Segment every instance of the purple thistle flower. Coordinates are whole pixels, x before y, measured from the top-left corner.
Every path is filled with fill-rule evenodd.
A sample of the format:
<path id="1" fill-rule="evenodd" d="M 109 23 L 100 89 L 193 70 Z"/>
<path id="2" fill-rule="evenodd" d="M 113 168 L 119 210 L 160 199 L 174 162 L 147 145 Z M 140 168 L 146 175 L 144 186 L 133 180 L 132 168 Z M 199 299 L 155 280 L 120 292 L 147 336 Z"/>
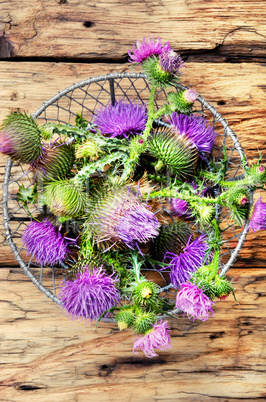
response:
<path id="1" fill-rule="evenodd" d="M 56 227 L 51 224 L 46 218 L 42 222 L 32 221 L 26 228 L 22 237 L 22 240 L 26 247 L 29 254 L 31 254 L 35 256 L 36 261 L 42 265 L 53 265 L 62 262 L 66 257 L 66 256 L 69 251 L 68 246 L 68 242 L 65 237 L 63 237 Z"/>
<path id="2" fill-rule="evenodd" d="M 172 113 L 171 118 L 171 123 L 177 131 L 181 136 L 185 136 L 191 140 L 197 147 L 199 152 L 204 152 L 209 153 L 211 152 L 217 135 L 213 128 L 209 125 L 207 123 L 204 117 L 200 116 L 192 115 L 188 116 L 183 114 Z"/>
<path id="3" fill-rule="evenodd" d="M 4 129 L 0 132 L 0 152 L 6 155 L 12 156 L 17 154 L 16 146 L 15 142 L 13 138 L 11 135 L 9 135 L 11 134 Z"/>
<path id="4" fill-rule="evenodd" d="M 181 289 L 177 295 L 176 300 L 176 308 L 180 309 L 189 316 L 187 317 L 193 320 L 197 319 L 205 321 L 209 318 L 209 313 L 211 313 L 211 318 L 214 313 L 212 309 L 212 304 L 214 304 L 206 294 L 194 284 L 190 283 L 185 283 L 181 285 Z"/>
<path id="5" fill-rule="evenodd" d="M 197 98 L 197 94 L 196 91 L 190 88 L 190 89 L 185 90 L 183 94 L 184 99 L 189 103 L 193 103 Z"/>
<path id="6" fill-rule="evenodd" d="M 162 69 L 167 72 L 173 74 L 171 75 L 180 74 L 179 70 L 184 64 L 179 54 L 176 53 L 170 46 L 169 42 L 167 42 L 165 46 L 162 49 L 162 51 L 160 55 L 160 64 Z"/>
<path id="7" fill-rule="evenodd" d="M 170 252 L 165 252 L 164 260 L 170 260 L 169 265 L 171 269 L 170 275 L 170 279 L 171 283 L 175 288 L 180 288 L 181 284 L 189 280 L 192 273 L 196 272 L 199 267 L 203 264 L 204 259 L 208 246 L 204 240 L 205 236 L 201 235 L 190 243 L 191 235 L 189 239 L 186 246 L 183 251 L 179 254 L 175 254 Z"/>
<path id="8" fill-rule="evenodd" d="M 61 283 L 60 288 L 59 297 L 61 301 L 61 305 L 67 314 L 71 316 L 72 320 L 80 319 L 90 320 L 90 322 L 99 318 L 104 312 L 117 305 L 120 300 L 120 294 L 115 284 L 118 280 L 118 277 L 108 276 L 102 268 L 102 266 L 90 274 L 88 266 L 86 266 L 86 270 L 82 273 L 78 273 L 77 277 L 74 281 L 66 280 Z"/>
<path id="9" fill-rule="evenodd" d="M 260 197 L 257 201 L 255 205 L 251 214 L 249 226 L 249 230 L 250 229 L 254 232 L 258 230 L 266 230 L 266 203 L 262 202 L 262 197 Z"/>
<path id="10" fill-rule="evenodd" d="M 147 42 L 145 37 L 144 37 L 142 42 L 136 41 L 136 45 L 133 45 L 132 54 L 129 50 L 128 53 L 129 57 L 129 62 L 133 63 L 142 64 L 144 60 L 145 60 L 150 57 L 160 55 L 162 52 L 162 45 L 160 37 L 155 41 L 153 36 L 152 40 L 148 37 Z"/>
<path id="11" fill-rule="evenodd" d="M 170 328 L 167 321 L 161 321 L 158 323 L 156 322 L 151 330 L 147 331 L 145 335 L 139 338 L 134 341 L 133 349 L 133 353 L 137 353 L 134 349 L 138 348 L 143 351 L 146 357 L 150 358 L 158 356 L 155 352 L 154 349 L 166 350 L 172 348 L 171 343 L 169 331 Z"/>
<path id="12" fill-rule="evenodd" d="M 94 119 L 94 122 L 98 127 L 102 135 L 103 134 L 107 134 L 111 136 L 111 138 L 116 137 L 123 137 L 128 138 L 129 135 L 137 134 L 141 134 L 145 127 L 148 119 L 145 105 L 139 105 L 139 104 L 130 102 L 126 103 L 120 100 L 114 105 L 110 104 L 103 108 L 99 110 L 97 114 Z"/>
<path id="13" fill-rule="evenodd" d="M 121 189 L 107 195 L 107 197 L 100 201 L 93 213 L 92 228 L 94 231 L 98 242 L 104 241 L 119 242 L 125 243 L 129 248 L 133 248 L 138 243 L 145 243 L 158 235 L 160 224 L 154 214 L 150 211 L 146 207 L 137 196 L 128 189 Z"/>
<path id="14" fill-rule="evenodd" d="M 175 198 L 171 198 L 170 201 L 170 205 L 171 213 L 176 216 L 184 216 L 188 214 L 189 207 L 189 203 L 186 201 L 181 199 Z"/>

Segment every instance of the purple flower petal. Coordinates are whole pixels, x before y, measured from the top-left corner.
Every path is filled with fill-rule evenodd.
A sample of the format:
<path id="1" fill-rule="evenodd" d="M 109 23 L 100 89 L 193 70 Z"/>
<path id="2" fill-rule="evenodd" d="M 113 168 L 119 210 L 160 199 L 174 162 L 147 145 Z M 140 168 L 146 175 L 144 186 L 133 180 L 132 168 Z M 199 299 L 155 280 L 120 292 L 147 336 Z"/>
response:
<path id="1" fill-rule="evenodd" d="M 204 321 L 206 321 L 209 317 L 210 312 L 212 317 L 214 313 L 212 309 L 212 304 L 214 304 L 206 294 L 194 284 L 190 283 L 185 283 L 181 285 L 181 289 L 177 295 L 176 300 L 176 308 L 181 309 L 184 313 L 184 315 L 187 314 L 189 318 L 193 320 L 198 319 Z"/>
<path id="2" fill-rule="evenodd" d="M 133 349 L 133 353 L 138 353 L 134 351 L 137 348 L 144 352 L 145 356 L 150 358 L 158 356 L 155 352 L 154 349 L 166 350 L 172 347 L 170 337 L 169 330 L 170 328 L 167 321 L 160 321 L 159 323 L 155 323 L 152 330 L 148 331 L 144 336 L 139 338 L 134 341 Z"/>
<path id="3" fill-rule="evenodd" d="M 91 275 L 89 272 L 88 266 L 84 272 L 85 273 L 79 273 L 74 281 L 67 280 L 62 282 L 60 288 L 59 297 L 63 308 L 67 314 L 71 315 L 72 320 L 79 319 L 79 318 L 92 321 L 97 319 L 106 311 L 115 306 L 120 300 L 120 294 L 115 284 L 118 279 L 112 276 L 108 276 L 101 267 L 97 269 Z"/>
<path id="4" fill-rule="evenodd" d="M 111 138 L 116 137 L 122 137 L 126 138 L 130 135 L 138 135 L 142 133 L 146 126 L 147 120 L 147 114 L 145 105 L 140 105 L 136 103 L 119 101 L 114 105 L 110 104 L 103 108 L 99 110 L 97 114 L 94 119 L 94 122 L 98 127 L 101 133 L 102 134 L 106 134 L 111 136 Z"/>
<path id="5" fill-rule="evenodd" d="M 162 52 L 162 45 L 160 37 L 155 41 L 153 37 L 151 40 L 148 36 L 147 42 L 145 37 L 144 37 L 142 42 L 136 41 L 136 45 L 133 46 L 132 54 L 129 50 L 128 52 L 129 58 L 129 62 L 134 63 L 143 64 L 141 63 L 149 57 L 160 55 Z"/>
<path id="6" fill-rule="evenodd" d="M 253 231 L 254 232 L 258 230 L 266 230 L 266 203 L 262 202 L 262 197 L 260 197 L 257 201 L 252 212 L 250 220 L 249 229 Z"/>
<path id="7" fill-rule="evenodd" d="M 188 138 L 195 144 L 200 152 L 204 152 L 209 153 L 211 152 L 217 135 L 213 128 L 209 125 L 207 123 L 205 118 L 201 116 L 197 115 L 192 115 L 188 116 L 184 114 L 173 113 L 171 116 L 171 123 L 179 134 Z"/>

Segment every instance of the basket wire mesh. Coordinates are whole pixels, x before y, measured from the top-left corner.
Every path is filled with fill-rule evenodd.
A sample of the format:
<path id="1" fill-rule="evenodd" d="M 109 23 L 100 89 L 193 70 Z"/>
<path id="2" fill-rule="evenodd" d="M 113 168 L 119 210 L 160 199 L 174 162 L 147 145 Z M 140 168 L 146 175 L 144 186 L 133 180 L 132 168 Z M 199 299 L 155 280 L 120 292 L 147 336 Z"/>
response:
<path id="1" fill-rule="evenodd" d="M 81 113 L 89 123 L 100 107 L 110 103 L 114 104 L 118 100 L 128 101 L 136 100 L 143 104 L 147 104 L 149 98 L 150 86 L 144 73 L 116 73 L 96 77 L 77 83 L 59 92 L 39 108 L 32 116 L 41 124 L 52 123 L 73 124 L 77 113 Z M 57 294 L 57 289 L 61 281 L 66 275 L 66 265 L 49 267 L 37 265 L 32 256 L 28 256 L 21 239 L 25 228 L 31 219 L 22 204 L 16 200 L 19 187 L 22 183 L 27 187 L 32 186 L 33 179 L 26 166 L 19 164 L 13 164 L 10 159 L 6 165 L 3 189 L 3 215 L 6 238 L 16 259 L 25 273 L 39 289 L 48 297 L 58 304 L 60 304 Z M 195 105 L 196 109 L 202 112 L 207 116 L 209 124 L 212 124 L 218 134 L 211 157 L 218 161 L 223 158 L 224 149 L 226 149 L 228 160 L 229 180 L 238 180 L 244 177 L 243 163 L 246 163 L 244 153 L 236 135 L 222 116 L 199 94 Z M 221 255 L 222 268 L 221 275 L 225 274 L 235 261 L 246 237 L 249 223 L 247 219 L 243 228 L 238 228 L 230 220 L 228 211 L 222 210 L 218 211 L 224 238 L 224 243 Z M 153 266 L 152 271 L 158 276 L 163 296 L 170 296 L 176 292 L 169 283 L 164 275 Z M 155 108 L 159 108 L 165 100 L 166 94 L 164 90 L 159 90 L 156 95 Z M 31 205 L 29 209 L 32 216 L 40 211 L 38 205 Z M 180 89 L 186 88 L 179 84 Z"/>

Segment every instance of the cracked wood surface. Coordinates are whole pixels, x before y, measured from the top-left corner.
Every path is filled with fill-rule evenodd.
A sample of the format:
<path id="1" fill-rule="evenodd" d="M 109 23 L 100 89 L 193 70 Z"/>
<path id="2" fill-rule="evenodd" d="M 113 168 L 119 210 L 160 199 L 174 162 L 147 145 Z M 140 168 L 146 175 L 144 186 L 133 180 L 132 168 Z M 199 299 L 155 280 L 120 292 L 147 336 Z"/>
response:
<path id="1" fill-rule="evenodd" d="M 171 319 L 171 334 L 173 347 L 170 351 L 160 352 L 159 357 L 152 359 L 144 358 L 141 354 L 132 355 L 132 346 L 133 338 L 131 331 L 119 332 L 115 324 L 100 324 L 97 329 L 79 322 L 72 322 L 64 316 L 56 305 L 46 299 L 28 279 L 15 269 L 0 268 L 0 312 L 1 334 L 1 352 L 0 401 L 63 401 L 117 401 L 119 397 L 126 401 L 178 400 L 183 401 L 221 401 L 254 400 L 266 398 L 265 379 L 265 310 L 264 301 L 266 280 L 262 270 L 254 269 L 254 271 L 231 269 L 229 273 L 229 279 L 234 279 L 238 305 L 231 295 L 226 302 L 218 302 L 214 307 L 215 315 L 206 322 L 192 322 L 180 316 L 176 319 Z"/>
<path id="2" fill-rule="evenodd" d="M 239 305 L 231 297 L 225 302 L 215 304 L 215 315 L 206 322 L 191 322 L 185 318 L 171 319 L 173 348 L 151 360 L 132 353 L 133 336 L 130 331 L 118 332 L 116 325 L 101 323 L 97 329 L 79 322 L 73 323 L 23 275 L 9 248 L 4 242 L 4 231 L 0 228 L 0 401 L 9 402 L 56 402 L 118 401 L 195 401 L 226 402 L 266 400 L 265 377 L 265 293 L 266 233 L 260 232 L 249 234 L 234 269 L 229 270 L 228 279 L 235 278 L 234 285 Z M 211 0 L 107 1 L 64 0 L 0 1 L 0 121 L 10 112 L 18 109 L 31 113 L 59 90 L 89 77 L 116 71 L 131 71 L 127 61 L 127 52 L 136 40 L 148 35 L 160 36 L 182 54 L 188 63 L 181 81 L 192 86 L 226 118 L 237 135 L 250 162 L 254 162 L 258 156 L 258 149 L 264 153 L 262 162 L 266 163 L 265 110 L 266 106 L 265 63 L 266 22 L 265 3 L 260 0 L 217 1 Z M 6 158 L 0 157 L 0 179 L 2 184 Z"/>
<path id="3" fill-rule="evenodd" d="M 138 0 L 134 2 L 117 0 L 111 1 L 101 0 L 96 3 L 85 0 L 38 0 L 34 2 L 27 0 L 18 0 L 6 1 L 0 0 L 0 6 L 1 10 L 0 31 L 5 32 L 2 42 L 2 58 L 23 57 L 35 58 L 108 59 L 125 60 L 128 50 L 136 40 L 148 35 L 161 36 L 163 40 L 169 40 L 176 50 L 184 54 L 212 52 L 216 54 L 219 58 L 228 60 L 237 58 L 256 59 L 265 58 L 266 28 L 265 20 L 266 15 L 264 2 L 260 0 L 245 1 L 241 0 L 234 1 L 226 0 L 219 2 L 215 0 L 164 0 L 146 1 Z"/>

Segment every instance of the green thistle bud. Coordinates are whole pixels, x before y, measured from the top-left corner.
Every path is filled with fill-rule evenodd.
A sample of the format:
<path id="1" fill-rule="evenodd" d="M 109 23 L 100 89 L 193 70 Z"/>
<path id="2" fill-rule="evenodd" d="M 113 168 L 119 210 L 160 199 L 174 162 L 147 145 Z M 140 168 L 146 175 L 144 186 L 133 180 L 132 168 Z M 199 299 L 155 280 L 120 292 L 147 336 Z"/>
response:
<path id="1" fill-rule="evenodd" d="M 135 320 L 135 316 L 132 310 L 130 309 L 125 309 L 118 312 L 115 317 L 117 323 L 120 331 L 121 331 L 128 328 L 132 326 Z"/>
<path id="2" fill-rule="evenodd" d="M 141 313 L 137 315 L 136 319 L 133 325 L 134 331 L 137 334 L 145 334 L 145 333 L 153 328 L 153 324 L 155 323 L 156 319 L 155 315 L 153 313 L 149 312 L 141 312 Z"/>
<path id="3" fill-rule="evenodd" d="M 197 95 L 195 91 L 191 89 L 186 89 L 186 90 L 174 92 L 170 92 L 167 96 L 167 99 L 172 112 L 176 111 L 176 110 L 183 114 L 191 113 L 193 104 L 196 99 Z"/>
<path id="4" fill-rule="evenodd" d="M 197 148 L 184 136 L 181 136 L 170 128 L 160 128 L 154 131 L 153 135 L 149 137 L 149 151 L 154 157 L 158 159 L 158 162 L 155 168 L 157 171 L 165 167 L 180 178 L 184 178 L 193 174 L 195 170 L 198 158 Z"/>
<path id="5" fill-rule="evenodd" d="M 233 188 L 233 189 L 227 192 L 227 196 L 226 199 L 229 207 L 229 209 L 231 205 L 240 206 L 247 206 L 245 205 L 249 204 L 249 196 L 248 191 L 247 189 L 237 188 Z"/>
<path id="6" fill-rule="evenodd" d="M 254 184 L 261 184 L 266 182 L 266 169 L 264 166 L 257 164 L 253 165 L 252 165 L 250 169 L 250 174 L 252 177 Z"/>
<path id="7" fill-rule="evenodd" d="M 140 154 L 146 150 L 147 146 L 147 141 L 140 136 L 134 136 L 130 141 L 130 147 L 129 145 L 130 153 L 130 160 L 134 161 L 138 158 Z"/>
<path id="8" fill-rule="evenodd" d="M 137 283 L 132 292 L 132 298 L 135 304 L 142 306 L 154 308 L 156 308 L 156 307 L 158 303 L 158 297 L 157 293 L 158 285 L 152 282 L 146 281 L 141 282 Z"/>
<path id="9" fill-rule="evenodd" d="M 53 213 L 58 216 L 63 217 L 75 217 L 82 214 L 85 207 L 86 198 L 84 193 L 82 191 L 81 187 L 75 184 L 70 180 L 64 180 L 60 181 L 54 181 L 50 183 L 45 187 L 44 196 L 44 201 Z"/>
<path id="10" fill-rule="evenodd" d="M 192 206 L 195 212 L 196 210 L 196 212 L 199 217 L 200 223 L 203 225 L 208 225 L 212 220 L 215 214 L 215 207 L 212 205 L 200 204 L 196 204 Z"/>
<path id="11" fill-rule="evenodd" d="M 217 297 L 219 298 L 223 298 L 227 297 L 230 293 L 234 293 L 234 289 L 231 283 L 223 277 L 221 277 L 217 275 L 214 281 L 213 288 Z"/>
<path id="12" fill-rule="evenodd" d="M 151 84 L 156 87 L 164 88 L 168 85 L 174 81 L 174 79 L 173 75 L 169 72 L 162 69 L 161 64 L 159 60 L 155 55 L 154 57 L 150 57 L 145 60 L 142 64 L 144 72 L 146 73 Z"/>
<path id="13" fill-rule="evenodd" d="M 42 146 L 42 152 L 39 158 L 31 164 L 31 169 L 37 177 L 38 181 L 47 182 L 54 180 L 58 180 L 66 178 L 69 175 L 74 162 L 74 150 L 71 145 L 63 144 L 53 144 L 53 146 L 46 145 Z"/>
<path id="14" fill-rule="evenodd" d="M 101 150 L 95 141 L 91 139 L 90 139 L 85 142 L 81 144 L 76 146 L 75 155 L 77 159 L 91 157 L 98 156 L 101 152 Z"/>
<path id="15" fill-rule="evenodd" d="M 34 162 L 41 154 L 41 143 L 40 130 L 35 120 L 30 116 L 20 113 L 11 113 L 2 123 L 0 135 L 0 152 L 10 156 L 14 160 L 26 163 Z"/>
<path id="16" fill-rule="evenodd" d="M 191 230 L 187 223 L 183 221 L 176 221 L 168 225 L 162 225 L 159 230 L 159 234 L 152 242 L 150 246 L 150 252 L 153 258 L 158 261 L 163 261 L 164 256 L 167 251 L 175 254 L 179 254 L 187 244 L 189 238 L 192 234 Z"/>

